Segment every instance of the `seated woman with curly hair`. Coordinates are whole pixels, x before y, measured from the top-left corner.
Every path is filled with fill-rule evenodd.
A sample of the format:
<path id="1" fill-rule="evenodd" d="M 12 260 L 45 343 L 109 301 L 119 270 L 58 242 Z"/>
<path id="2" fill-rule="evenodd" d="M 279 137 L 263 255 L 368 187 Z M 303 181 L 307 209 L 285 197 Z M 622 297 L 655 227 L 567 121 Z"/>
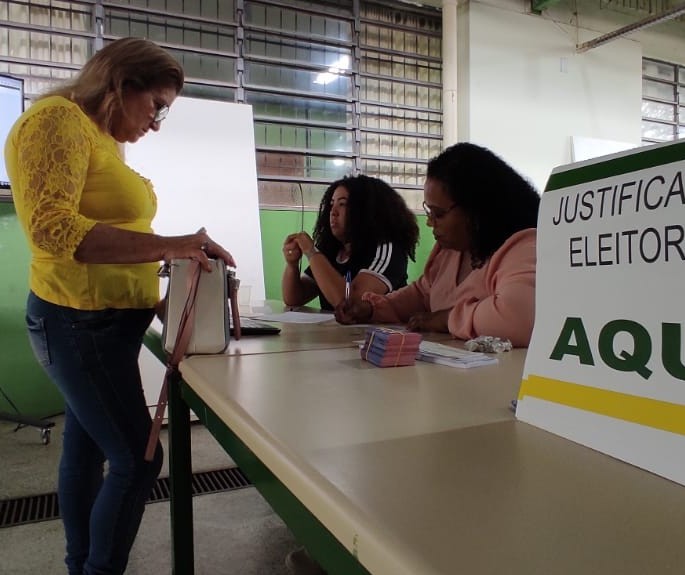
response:
<path id="1" fill-rule="evenodd" d="M 377 178 L 360 175 L 346 177 L 331 184 L 323 195 L 312 238 L 305 232 L 291 234 L 284 240 L 283 251 L 286 264 L 282 279 L 282 291 L 284 303 L 290 306 L 298 306 L 306 304 L 318 295 L 321 309 L 331 310 L 345 299 L 346 277 L 348 273 L 351 280 L 350 301 L 356 300 L 364 293 L 385 294 L 407 285 L 407 267 L 409 258 L 414 259 L 419 233 L 415 215 L 409 210 L 402 197 L 385 182 Z M 309 266 L 300 274 L 300 262 L 303 255 L 307 257 Z"/>
<path id="2" fill-rule="evenodd" d="M 448 148 L 429 162 L 424 187 L 424 207 L 436 241 L 421 277 L 407 287 L 386 295 L 364 293 L 361 300 L 337 306 L 336 317 L 340 323 L 368 322 L 405 323 L 410 330 L 448 332 L 458 339 L 469 339 L 483 334 L 507 338 L 516 346 L 525 347 L 529 344 L 534 320 L 537 215 L 540 198 L 533 186 L 501 159 L 489 150 L 469 143 L 459 143 Z"/>

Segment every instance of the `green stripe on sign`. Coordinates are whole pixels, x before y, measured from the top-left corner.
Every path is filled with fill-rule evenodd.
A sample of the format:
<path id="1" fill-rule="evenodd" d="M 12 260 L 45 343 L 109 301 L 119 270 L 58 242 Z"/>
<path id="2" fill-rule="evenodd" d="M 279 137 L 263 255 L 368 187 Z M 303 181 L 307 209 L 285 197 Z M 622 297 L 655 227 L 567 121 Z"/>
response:
<path id="1" fill-rule="evenodd" d="M 545 192 L 553 191 L 584 183 L 591 182 L 636 171 L 685 160 L 685 141 L 679 141 L 669 144 L 661 145 L 628 155 L 575 168 L 571 165 L 568 170 L 552 174 L 548 181 Z"/>

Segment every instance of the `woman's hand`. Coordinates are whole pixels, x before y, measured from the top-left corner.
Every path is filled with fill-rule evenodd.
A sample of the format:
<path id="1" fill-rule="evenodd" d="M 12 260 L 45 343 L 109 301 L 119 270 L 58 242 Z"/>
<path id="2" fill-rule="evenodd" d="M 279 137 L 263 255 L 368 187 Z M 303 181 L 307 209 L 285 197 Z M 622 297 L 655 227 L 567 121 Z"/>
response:
<path id="1" fill-rule="evenodd" d="M 409 318 L 407 323 L 407 327 L 410 331 L 421 332 L 448 332 L 447 320 L 450 310 L 442 310 L 435 312 L 424 312 L 418 313 Z"/>
<path id="2" fill-rule="evenodd" d="M 368 301 L 352 300 L 347 301 L 343 300 L 334 310 L 336 321 L 342 324 L 348 324 L 363 323 L 371 319 L 373 312 L 373 306 Z"/>
<path id="3" fill-rule="evenodd" d="M 316 251 L 316 248 L 313 240 L 309 234 L 305 232 L 298 232 L 290 235 L 286 238 L 286 242 L 290 241 L 294 243 L 297 247 L 301 253 L 309 257 Z"/>
<path id="4" fill-rule="evenodd" d="M 204 241 L 202 243 L 200 249 L 206 256 L 217 259 L 222 259 L 228 267 L 236 267 L 236 263 L 230 252 L 217 243 L 212 240 L 203 229 L 200 233 Z M 208 269 L 212 269 L 211 268 L 207 262 Z"/>
<path id="5" fill-rule="evenodd" d="M 353 298 L 348 301 L 342 301 L 334 310 L 336 319 L 339 323 L 343 324 L 364 323 L 370 321 L 373 315 L 374 303 L 383 299 L 383 295 L 371 291 L 367 291 L 362 294 L 360 299 Z"/>
<path id="6" fill-rule="evenodd" d="M 206 271 L 211 271 L 212 267 L 209 263 L 209 258 L 221 259 L 225 262 L 227 266 L 236 267 L 235 261 L 232 255 L 220 245 L 211 239 L 204 228 L 202 228 L 194 234 L 168 238 L 170 242 L 170 246 L 164 253 L 164 261 L 170 261 L 175 258 L 189 258 L 196 259 Z"/>
<path id="7" fill-rule="evenodd" d="M 285 261 L 289 265 L 297 265 L 302 257 L 302 251 L 296 238 L 299 234 L 289 234 L 285 240 L 282 249 Z"/>

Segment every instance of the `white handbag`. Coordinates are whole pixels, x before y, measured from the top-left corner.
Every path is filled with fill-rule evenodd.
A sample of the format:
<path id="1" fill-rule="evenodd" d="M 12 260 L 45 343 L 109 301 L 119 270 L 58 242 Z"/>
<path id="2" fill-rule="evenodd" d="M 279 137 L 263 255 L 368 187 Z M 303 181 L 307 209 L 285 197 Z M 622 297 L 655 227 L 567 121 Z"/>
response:
<path id="1" fill-rule="evenodd" d="M 188 259 L 173 259 L 169 266 L 169 282 L 167 292 L 164 325 L 162 337 L 165 351 L 173 354 L 182 319 L 189 311 L 190 306 L 195 308 L 190 328 L 191 334 L 184 354 L 213 354 L 222 353 L 228 347 L 230 330 L 229 317 L 229 292 L 227 272 L 225 262 L 220 259 L 209 259 L 213 268 L 212 272 L 205 271 L 196 261 Z M 188 290 L 197 279 L 196 294 Z"/>

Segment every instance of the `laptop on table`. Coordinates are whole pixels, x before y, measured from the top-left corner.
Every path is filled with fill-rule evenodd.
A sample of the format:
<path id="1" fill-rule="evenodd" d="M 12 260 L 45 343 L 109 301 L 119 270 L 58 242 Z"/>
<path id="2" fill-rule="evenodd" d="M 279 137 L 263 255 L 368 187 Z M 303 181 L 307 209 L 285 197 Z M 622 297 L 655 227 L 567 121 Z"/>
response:
<path id="1" fill-rule="evenodd" d="M 259 320 L 254 318 L 240 316 L 240 326 L 241 336 L 262 335 L 278 335 L 282 329 L 273 323 Z M 234 334 L 232 318 L 230 318 L 230 331 L 232 337 Z"/>

